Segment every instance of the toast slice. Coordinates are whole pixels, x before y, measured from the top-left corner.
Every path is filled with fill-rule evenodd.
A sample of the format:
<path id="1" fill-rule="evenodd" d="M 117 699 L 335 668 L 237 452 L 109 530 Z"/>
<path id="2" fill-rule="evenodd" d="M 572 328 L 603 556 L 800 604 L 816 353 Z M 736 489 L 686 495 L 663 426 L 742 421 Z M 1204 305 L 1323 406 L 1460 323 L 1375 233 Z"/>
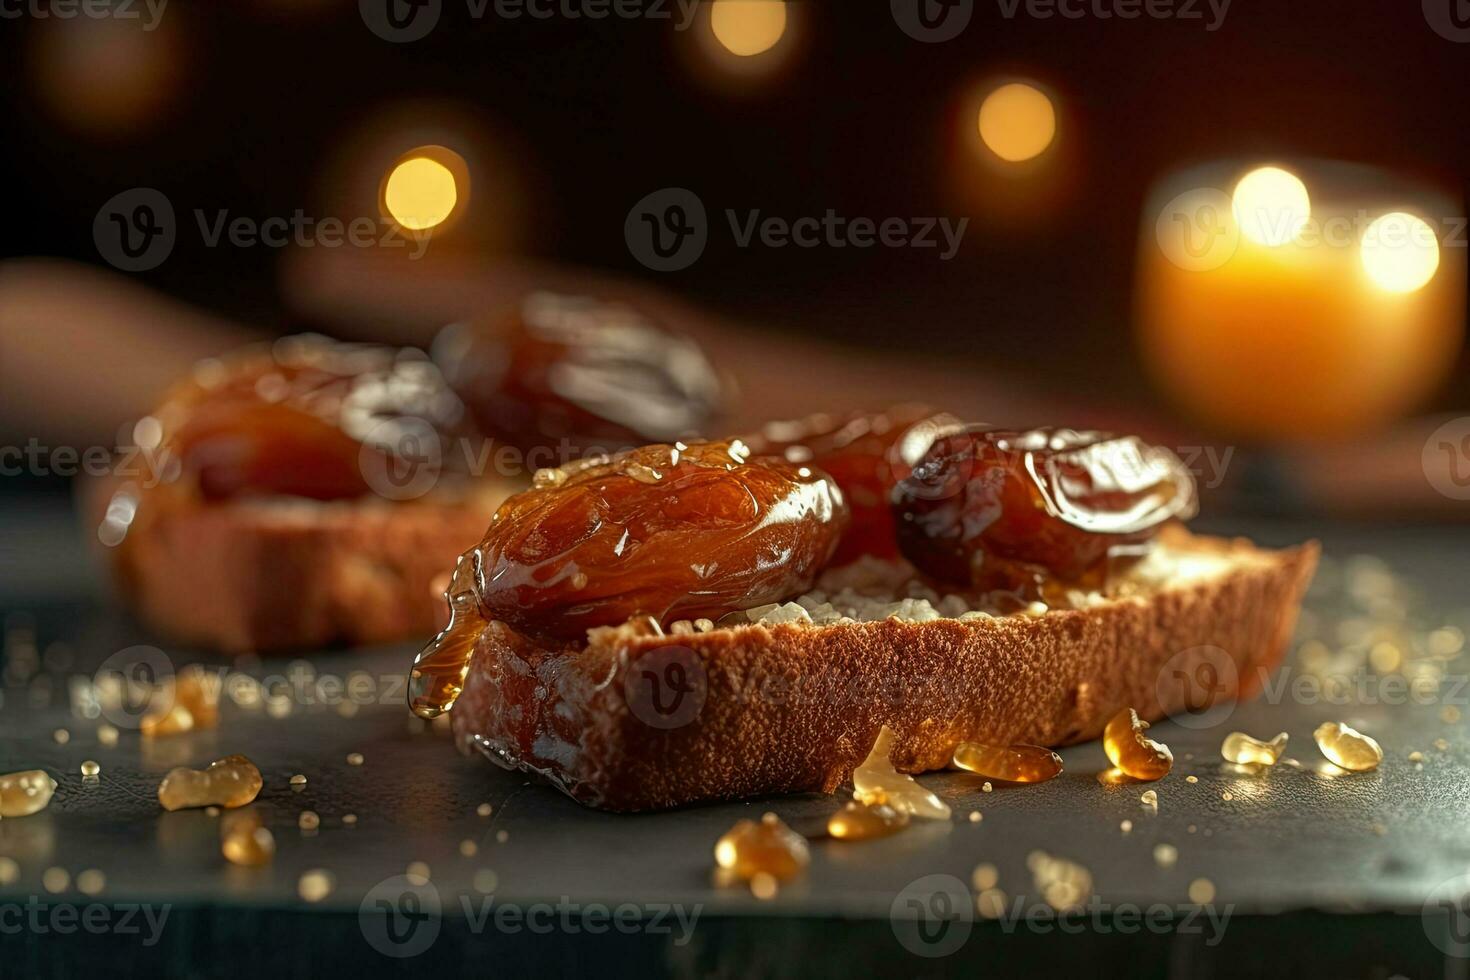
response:
<path id="1" fill-rule="evenodd" d="M 459 554 L 479 540 L 497 505 L 513 488 L 508 486 L 445 500 L 432 495 L 408 503 L 373 498 L 323 502 L 294 497 L 250 498 L 172 510 L 155 516 L 144 528 L 134 528 L 115 555 L 120 587 L 137 615 L 151 628 L 177 642 L 234 653 L 279 651 L 340 644 L 362 645 L 418 638 L 433 631 L 443 607 L 441 580 Z"/>
<path id="2" fill-rule="evenodd" d="M 1149 721 L 1198 706 L 1201 692 L 1188 678 L 1207 677 L 1209 701 L 1254 695 L 1289 643 L 1300 601 L 1317 563 L 1316 543 L 1274 552 L 1237 540 L 1197 537 L 1173 526 L 1162 534 L 1152 556 L 1137 566 L 1111 595 L 1074 595 L 1069 607 L 999 615 L 957 608 L 957 600 L 878 594 L 872 581 L 853 588 L 854 567 L 828 572 L 816 592 L 796 602 L 729 615 L 718 625 L 677 623 L 666 635 L 650 622 L 589 630 L 586 644 L 557 649 L 542 646 L 498 621 L 484 629 L 451 718 L 459 747 L 478 750 L 502 766 L 536 772 L 584 804 L 615 811 L 635 811 L 779 793 L 835 790 L 867 756 L 884 724 L 896 732 L 890 761 L 903 773 L 946 769 L 959 741 L 1057 746 L 1097 738 L 1113 713 L 1130 705 Z M 908 573 L 890 566 L 895 580 Z"/>

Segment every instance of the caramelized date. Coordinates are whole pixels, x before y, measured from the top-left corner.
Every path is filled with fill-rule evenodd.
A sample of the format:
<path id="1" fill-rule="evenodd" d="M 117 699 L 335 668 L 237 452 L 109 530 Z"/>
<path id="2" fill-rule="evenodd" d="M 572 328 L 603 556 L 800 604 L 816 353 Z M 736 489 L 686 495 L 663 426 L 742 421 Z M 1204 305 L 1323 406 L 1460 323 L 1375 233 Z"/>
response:
<path id="1" fill-rule="evenodd" d="M 1043 581 L 1083 582 L 1105 570 L 1110 549 L 1147 542 L 1167 520 L 1192 517 L 1196 508 L 1195 482 L 1175 454 L 1132 437 L 1051 428 L 1017 431 L 971 426 L 942 435 L 893 491 L 901 550 L 917 567 L 936 578 L 986 589 L 1017 589 L 1032 596 Z"/>
<path id="2" fill-rule="evenodd" d="M 648 615 L 665 624 L 677 619 L 716 618 L 732 611 L 787 599 L 808 589 L 830 558 L 849 517 L 841 493 L 821 471 L 772 459 L 749 459 L 747 447 L 737 442 L 657 445 L 537 473 L 535 488 L 510 498 L 495 515 L 483 541 L 470 555 L 482 614 L 536 634 L 573 639 L 592 627 L 622 623 L 634 615 Z"/>
<path id="3" fill-rule="evenodd" d="M 853 516 L 832 560 L 834 566 L 844 565 L 866 554 L 887 560 L 899 557 L 895 524 L 890 499 L 895 486 L 932 441 L 934 433 L 944 426 L 957 424 L 957 420 L 920 405 L 900 405 L 879 413 L 854 413 L 842 416 L 818 414 L 800 420 L 771 423 L 745 440 L 756 454 L 781 456 L 791 463 L 819 465 L 838 484 Z"/>
<path id="4" fill-rule="evenodd" d="M 431 451 L 413 443 L 424 434 L 437 440 L 459 424 L 464 409 L 423 354 L 369 345 L 340 344 L 316 335 L 283 338 L 266 351 L 252 351 L 202 365 L 191 379 L 175 387 L 138 431 L 147 435 L 145 449 L 164 463 L 167 474 L 211 501 L 247 494 L 289 495 L 328 500 L 364 495 L 373 489 L 365 478 L 364 463 L 373 456 L 382 466 L 401 453 Z"/>
<path id="5" fill-rule="evenodd" d="M 434 355 L 454 390 L 464 399 L 484 433 L 529 451 L 565 440 L 575 452 L 608 452 L 652 442 L 667 442 L 700 432 L 718 411 L 722 398 L 719 378 L 698 345 L 659 326 L 623 305 L 539 292 L 526 298 L 518 314 L 505 320 L 457 324 L 445 329 L 433 344 Z"/>

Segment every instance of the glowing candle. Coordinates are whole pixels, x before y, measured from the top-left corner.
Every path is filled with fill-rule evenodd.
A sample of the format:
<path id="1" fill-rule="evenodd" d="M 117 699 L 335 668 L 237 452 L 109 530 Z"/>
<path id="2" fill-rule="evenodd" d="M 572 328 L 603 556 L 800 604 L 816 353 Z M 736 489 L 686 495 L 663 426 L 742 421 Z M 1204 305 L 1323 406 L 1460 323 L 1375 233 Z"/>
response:
<path id="1" fill-rule="evenodd" d="M 1464 335 L 1465 259 L 1461 212 L 1445 195 L 1368 167 L 1326 162 L 1274 163 L 1212 163 L 1161 181 L 1146 206 L 1141 234 L 1137 312 L 1143 359 L 1161 386 L 1183 409 L 1221 432 L 1245 438 L 1308 439 L 1351 435 L 1393 420 L 1433 393 L 1452 367 Z"/>

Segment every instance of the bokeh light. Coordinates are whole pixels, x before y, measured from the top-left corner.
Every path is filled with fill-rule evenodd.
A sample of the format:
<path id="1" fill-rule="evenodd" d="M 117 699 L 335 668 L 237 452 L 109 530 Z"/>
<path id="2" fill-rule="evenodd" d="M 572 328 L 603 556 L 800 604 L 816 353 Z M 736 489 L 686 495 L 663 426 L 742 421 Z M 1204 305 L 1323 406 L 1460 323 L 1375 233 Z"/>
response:
<path id="1" fill-rule="evenodd" d="M 189 91 L 185 83 L 189 46 L 176 17 L 164 18 L 147 31 L 138 22 L 117 17 L 79 17 L 72 19 L 51 18 L 38 21 L 29 54 L 34 91 L 51 115 L 73 130 L 95 138 L 134 138 L 156 127 Z"/>
<path id="2" fill-rule="evenodd" d="M 1366 230 L 1360 248 L 1360 256 L 1363 267 L 1370 279 L 1381 288 L 1394 293 L 1408 293 L 1421 289 L 1433 278 L 1440 265 L 1440 248 L 1434 231 L 1428 223 L 1413 214 L 1399 211 L 1385 214 L 1374 220 Z"/>
<path id="3" fill-rule="evenodd" d="M 773 48 L 785 34 L 787 23 L 786 3 L 781 0 L 715 0 L 710 13 L 710 27 L 715 37 L 727 51 L 741 57 L 755 56 Z"/>
<path id="4" fill-rule="evenodd" d="M 468 188 L 468 172 L 459 156 L 443 146 L 426 146 L 410 151 L 394 165 L 385 178 L 382 193 L 382 203 L 387 215 L 408 231 L 423 231 L 441 225 L 455 212 Z"/>
<path id="5" fill-rule="evenodd" d="M 978 117 L 978 129 L 985 146 L 1002 159 L 1011 162 L 1025 161 L 1039 156 L 1054 141 L 1056 130 L 1056 112 L 1050 98 L 1033 86 L 1018 81 L 1001 86 L 987 96 L 981 106 Z"/>
<path id="6" fill-rule="evenodd" d="M 1295 175 L 1281 167 L 1267 166 L 1250 171 L 1236 184 L 1232 196 L 1232 209 L 1241 234 L 1255 243 L 1274 247 L 1284 245 L 1296 238 L 1310 218 L 1310 199 L 1305 184 Z"/>

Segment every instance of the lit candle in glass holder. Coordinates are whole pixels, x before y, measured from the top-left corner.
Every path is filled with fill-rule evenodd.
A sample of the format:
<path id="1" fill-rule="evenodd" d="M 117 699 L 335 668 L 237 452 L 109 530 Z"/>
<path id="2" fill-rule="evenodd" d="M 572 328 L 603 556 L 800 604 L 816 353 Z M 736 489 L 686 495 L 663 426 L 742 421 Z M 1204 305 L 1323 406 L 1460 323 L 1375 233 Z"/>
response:
<path id="1" fill-rule="evenodd" d="M 1144 361 L 1166 393 L 1187 412 L 1222 433 L 1253 439 L 1316 439 L 1350 436 L 1393 421 L 1434 393 L 1454 364 L 1464 336 L 1465 230 L 1462 208 L 1441 192 L 1370 167 L 1323 161 L 1280 163 L 1213 163 L 1173 175 L 1157 186 L 1145 206 L 1138 269 L 1137 320 Z"/>

